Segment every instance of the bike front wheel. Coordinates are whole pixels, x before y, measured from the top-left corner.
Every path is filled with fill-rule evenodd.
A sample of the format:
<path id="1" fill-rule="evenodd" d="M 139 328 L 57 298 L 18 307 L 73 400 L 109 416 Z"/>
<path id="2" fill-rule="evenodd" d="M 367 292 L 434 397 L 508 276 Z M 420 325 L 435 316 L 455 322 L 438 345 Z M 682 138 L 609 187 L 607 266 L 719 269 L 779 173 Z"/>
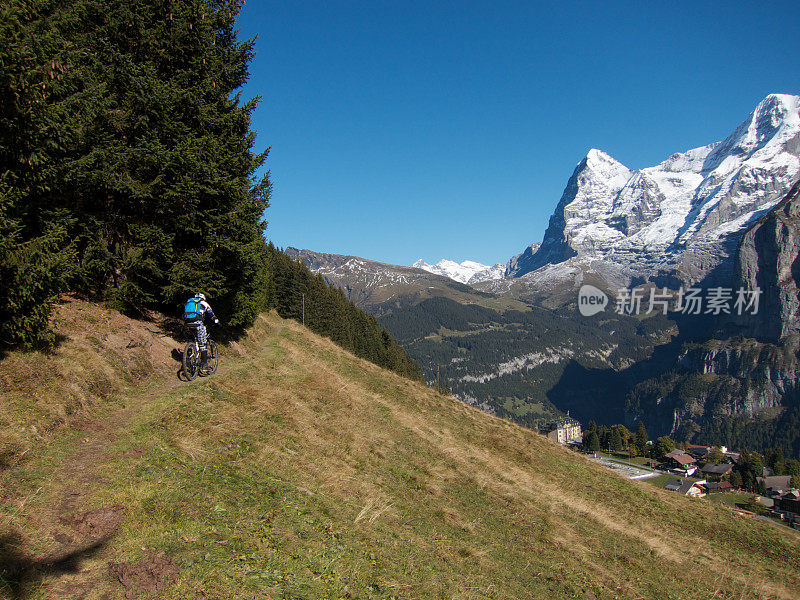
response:
<path id="1" fill-rule="evenodd" d="M 198 375 L 200 366 L 200 356 L 196 345 L 193 341 L 186 344 L 183 354 L 182 362 L 184 376 L 190 381 L 194 380 Z"/>

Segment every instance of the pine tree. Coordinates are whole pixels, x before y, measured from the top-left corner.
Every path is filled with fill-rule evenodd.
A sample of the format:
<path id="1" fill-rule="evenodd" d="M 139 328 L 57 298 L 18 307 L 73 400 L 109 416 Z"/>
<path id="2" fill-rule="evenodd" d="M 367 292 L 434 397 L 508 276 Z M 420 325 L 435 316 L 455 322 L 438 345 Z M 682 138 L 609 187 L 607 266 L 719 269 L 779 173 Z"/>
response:
<path id="1" fill-rule="evenodd" d="M 616 427 L 612 427 L 610 435 L 610 444 L 611 450 L 616 451 L 620 451 L 623 447 L 623 442 L 619 431 Z"/>
<path id="2" fill-rule="evenodd" d="M 597 438 L 598 448 L 600 443 L 598 434 L 597 433 L 598 429 L 595 421 L 589 421 L 586 428 L 583 432 L 583 447 L 585 451 L 596 451 L 590 449 L 589 444 L 589 440 L 593 438 L 593 434 Z"/>
<path id="3" fill-rule="evenodd" d="M 640 456 L 645 456 L 647 451 L 648 435 L 644 423 L 640 421 L 638 425 L 637 430 L 635 436 L 635 444 L 637 452 Z"/>
<path id="4" fill-rule="evenodd" d="M 32 205 L 32 198 L 49 192 L 50 183 L 37 168 L 49 139 L 48 130 L 54 124 L 46 109 L 47 87 L 57 66 L 43 66 L 37 59 L 41 40 L 29 34 L 38 14 L 34 3 L 4 3 L 0 9 L 0 345 L 20 344 L 28 348 L 52 343 L 54 337 L 48 326 L 52 305 L 59 293 L 66 290 L 73 271 L 75 256 L 68 231 L 74 222 L 69 215 L 50 206 Z"/>
<path id="5" fill-rule="evenodd" d="M 596 452 L 600 450 L 600 441 L 598 433 L 595 431 L 591 431 L 586 441 L 586 447 L 587 451 L 592 452 Z"/>
<path id="6" fill-rule="evenodd" d="M 8 213 L 17 225 L 23 242 L 52 232 L 54 210 L 60 211 L 77 255 L 79 269 L 71 279 L 72 287 L 118 303 L 121 307 L 172 306 L 191 291 L 201 290 L 215 299 L 215 307 L 231 325 L 246 325 L 264 308 L 269 287 L 263 217 L 270 196 L 270 179 L 253 176 L 267 156 L 251 152 L 254 136 L 249 127 L 255 100 L 241 103 L 236 91 L 246 81 L 248 64 L 253 55 L 253 41 L 238 42 L 234 28 L 240 2 L 217 0 L 155 0 L 145 3 L 94 0 L 40 1 L 5 6 L 2 46 L 11 58 L 3 57 L 2 99 L 14 99 L 2 106 L 2 124 L 7 127 L 0 158 L 0 172 L 8 166 L 6 187 L 14 190 Z"/>

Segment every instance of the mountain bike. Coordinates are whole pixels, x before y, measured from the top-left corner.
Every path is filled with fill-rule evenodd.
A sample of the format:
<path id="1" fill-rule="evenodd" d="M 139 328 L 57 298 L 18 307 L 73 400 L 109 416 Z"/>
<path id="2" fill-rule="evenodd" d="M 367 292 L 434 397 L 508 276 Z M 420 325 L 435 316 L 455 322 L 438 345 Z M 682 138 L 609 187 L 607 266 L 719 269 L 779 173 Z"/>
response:
<path id="1" fill-rule="evenodd" d="M 200 374 L 201 358 L 199 345 L 196 338 L 186 344 L 183 352 L 182 361 L 182 371 L 187 380 L 192 381 Z M 209 334 L 206 345 L 207 351 L 207 361 L 208 369 L 205 375 L 211 375 L 216 372 L 218 365 L 218 353 L 216 343 L 211 339 Z"/>

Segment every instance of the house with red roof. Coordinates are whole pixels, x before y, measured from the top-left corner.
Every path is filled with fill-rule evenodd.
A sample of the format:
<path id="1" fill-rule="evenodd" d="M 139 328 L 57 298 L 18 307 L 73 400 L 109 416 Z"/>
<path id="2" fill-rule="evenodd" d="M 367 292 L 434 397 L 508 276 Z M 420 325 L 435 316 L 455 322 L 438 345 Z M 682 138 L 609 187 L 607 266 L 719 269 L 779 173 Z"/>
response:
<path id="1" fill-rule="evenodd" d="M 676 472 L 686 476 L 693 474 L 697 470 L 696 459 L 689 454 L 680 450 L 675 450 L 664 456 L 667 465 L 671 472 Z"/>

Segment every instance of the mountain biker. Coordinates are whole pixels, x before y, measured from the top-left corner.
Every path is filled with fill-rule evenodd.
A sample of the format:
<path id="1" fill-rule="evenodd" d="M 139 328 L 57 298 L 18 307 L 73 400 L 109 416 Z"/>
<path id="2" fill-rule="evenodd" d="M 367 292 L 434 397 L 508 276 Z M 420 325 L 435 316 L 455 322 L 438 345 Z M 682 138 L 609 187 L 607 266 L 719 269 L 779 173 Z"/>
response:
<path id="1" fill-rule="evenodd" d="M 204 322 L 205 315 L 208 314 L 215 324 L 219 325 L 220 321 L 215 315 L 210 305 L 206 300 L 205 295 L 199 292 L 185 302 L 184 313 L 184 321 L 187 327 L 193 330 L 196 338 L 201 355 L 201 360 L 200 373 L 207 374 L 209 371 L 208 362 L 207 339 L 208 337 Z"/>

